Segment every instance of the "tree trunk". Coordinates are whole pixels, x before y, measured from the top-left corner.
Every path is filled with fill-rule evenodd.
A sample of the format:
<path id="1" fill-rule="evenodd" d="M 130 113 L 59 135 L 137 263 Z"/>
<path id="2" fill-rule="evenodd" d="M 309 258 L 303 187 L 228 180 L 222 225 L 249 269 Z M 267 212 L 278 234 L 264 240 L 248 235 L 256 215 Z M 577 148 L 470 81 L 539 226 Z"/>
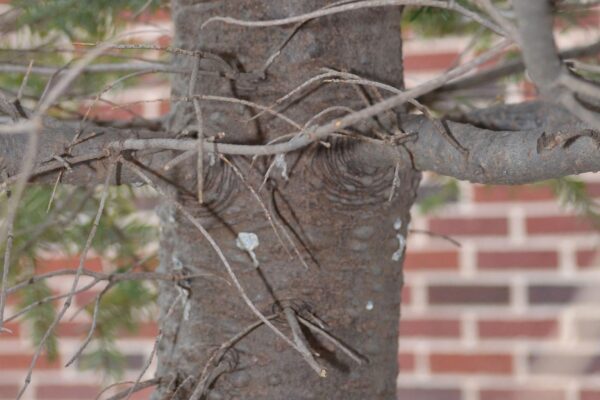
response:
<path id="1" fill-rule="evenodd" d="M 205 160 L 204 205 L 199 206 L 195 194 L 195 163 L 185 164 L 172 174 L 175 181 L 184 183 L 175 195 L 190 208 L 222 248 L 250 299 L 265 315 L 280 313 L 273 323 L 290 338 L 294 337 L 282 308 L 314 322 L 321 320 L 325 330 L 369 361 L 359 365 L 319 332 L 302 329 L 308 343 L 328 375 L 320 378 L 299 353 L 262 324 L 228 349 L 219 363 L 209 362 L 210 384 L 202 399 L 395 399 L 397 369 L 397 335 L 404 240 L 420 175 L 407 163 L 398 164 L 397 172 L 388 162 L 379 162 L 376 148 L 348 139 L 337 139 L 285 156 L 288 180 L 280 167 L 274 167 L 260 195 L 276 227 L 284 226 L 305 262 L 296 257 L 282 229 L 277 236 L 262 208 L 246 185 L 258 189 L 272 159 L 231 158 L 231 162 L 246 176 L 244 184 L 229 165 L 221 160 Z M 353 12 L 311 21 L 300 27 L 265 73 L 260 69 L 295 27 L 245 28 L 215 22 L 200 30 L 201 23 L 214 14 L 253 20 L 262 20 L 294 15 L 324 6 L 326 2 L 315 0 L 249 0 L 214 2 L 174 0 L 173 13 L 176 29 L 175 47 L 216 52 L 234 68 L 223 78 L 200 73 L 196 93 L 238 97 L 268 105 L 326 67 L 355 72 L 400 87 L 402 83 L 400 9 L 390 8 Z M 188 288 L 177 290 L 165 285 L 160 293 L 162 339 L 158 352 L 158 376 L 166 376 L 154 399 L 188 399 L 196 388 L 207 363 L 219 346 L 258 320 L 243 300 L 238 290 L 223 279 L 191 279 Z M 228 278 L 214 250 L 186 218 L 169 205 L 163 205 L 159 213 L 161 220 L 161 270 L 171 271 L 183 268 L 193 274 L 201 271 Z M 206 137 L 225 132 L 224 141 L 236 143 L 264 142 L 296 130 L 285 122 L 269 116 L 247 121 L 256 111 L 236 105 L 201 102 Z M 378 93 L 366 91 L 362 97 L 352 85 L 331 83 L 312 88 L 284 111 L 301 125 L 322 110 L 332 106 L 359 107 Z M 197 129 L 195 114 L 190 102 L 174 102 L 170 130 L 174 134 Z M 235 246 L 239 232 L 255 232 L 261 244 L 254 250 L 260 266 L 255 268 L 250 254 Z M 396 121 L 392 114 L 356 127 L 365 131 L 390 129 Z M 173 82 L 173 98 L 186 97 L 190 78 L 182 75 Z M 221 63 L 202 59 L 200 69 L 225 72 Z M 176 54 L 174 63 L 192 66 L 194 59 Z M 338 109 L 318 120 L 330 119 L 344 114 Z M 189 293 L 188 307 L 181 304 L 182 293 Z"/>

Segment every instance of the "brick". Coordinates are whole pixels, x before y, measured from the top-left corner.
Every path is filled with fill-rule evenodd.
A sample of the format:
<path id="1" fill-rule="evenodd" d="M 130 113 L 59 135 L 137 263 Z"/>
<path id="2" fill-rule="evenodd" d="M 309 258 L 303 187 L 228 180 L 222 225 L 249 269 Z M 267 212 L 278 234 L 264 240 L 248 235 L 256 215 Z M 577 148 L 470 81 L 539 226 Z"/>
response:
<path id="1" fill-rule="evenodd" d="M 595 268 L 600 268 L 600 252 L 596 249 L 592 250 L 578 250 L 576 253 L 576 263 L 578 267 L 582 269 Z"/>
<path id="2" fill-rule="evenodd" d="M 157 323 L 153 321 L 146 322 L 140 322 L 138 325 L 138 329 L 132 332 L 126 331 L 120 332 L 119 335 L 121 337 L 138 337 L 149 338 L 154 339 L 158 334 L 159 327 Z"/>
<path id="3" fill-rule="evenodd" d="M 579 396 L 579 400 L 600 400 L 600 390 L 595 390 L 585 389 L 580 391 Z"/>
<path id="4" fill-rule="evenodd" d="M 600 319 L 582 319 L 584 318 L 574 321 L 575 329 L 578 338 L 585 340 L 590 340 L 597 341 L 600 337 Z"/>
<path id="5" fill-rule="evenodd" d="M 557 319 L 513 319 L 509 320 L 493 319 L 485 319 L 477 322 L 478 336 L 483 339 L 522 339 L 527 338 L 534 339 L 553 338 L 557 337 L 558 323 Z"/>
<path id="6" fill-rule="evenodd" d="M 100 292 L 101 294 L 101 290 L 97 290 L 92 289 L 85 291 L 84 291 L 75 295 L 75 304 L 79 307 L 83 307 L 94 304 L 96 297 Z"/>
<path id="7" fill-rule="evenodd" d="M 129 354 L 125 356 L 125 360 L 126 368 L 133 370 L 139 370 L 144 366 L 145 362 L 145 356 L 142 354 Z"/>
<path id="8" fill-rule="evenodd" d="M 573 299 L 577 290 L 577 288 L 573 286 L 557 286 L 537 285 L 528 287 L 528 302 L 531 304 L 543 305 L 544 304 L 561 304 L 570 303 Z"/>
<path id="9" fill-rule="evenodd" d="M 14 306 L 19 304 L 20 302 L 20 298 L 18 292 L 16 293 L 12 293 L 7 295 L 6 298 L 6 305 L 9 306 Z"/>
<path id="10" fill-rule="evenodd" d="M 62 321 L 64 322 L 59 323 L 58 327 L 56 332 L 59 337 L 79 337 L 87 335 L 91 324 L 82 322 Z"/>
<path id="11" fill-rule="evenodd" d="M 560 390 L 524 388 L 522 389 L 484 389 L 479 391 L 479 400 L 541 400 L 539 399 L 548 400 L 566 400 L 566 393 Z"/>
<path id="12" fill-rule="evenodd" d="M 432 305 L 470 305 L 475 306 L 498 305 L 504 305 L 509 303 L 510 299 L 510 292 L 508 286 L 498 285 L 430 285 L 428 288 L 428 302 Z"/>
<path id="13" fill-rule="evenodd" d="M 4 330 L 5 329 L 9 331 L 0 333 L 0 341 L 9 340 L 14 340 L 19 338 L 21 334 L 21 328 L 19 323 L 13 322 L 8 322 L 3 325 Z"/>
<path id="14" fill-rule="evenodd" d="M 528 300 L 531 305 L 556 305 L 567 304 L 575 302 L 580 303 L 587 304 L 600 302 L 600 291 L 593 287 L 581 285 L 533 285 L 528 288 Z"/>
<path id="15" fill-rule="evenodd" d="M 400 400 L 462 400 L 462 395 L 461 390 L 457 388 L 436 388 L 414 387 L 400 387 L 397 391 L 397 399 Z"/>
<path id="16" fill-rule="evenodd" d="M 155 389 L 155 387 L 149 387 L 138 391 L 131 396 L 131 400 L 147 400 L 152 398 L 152 394 L 154 393 Z"/>
<path id="17" fill-rule="evenodd" d="M 121 121 L 128 121 L 143 115 L 144 109 L 143 104 L 138 103 L 136 104 L 130 104 L 119 106 L 118 105 L 114 106 L 105 104 L 94 104 L 89 112 L 89 118 L 104 121 L 116 120 Z M 83 114 L 87 113 L 90 106 L 90 104 L 79 106 L 79 112 Z"/>
<path id="18" fill-rule="evenodd" d="M 545 216 L 543 217 L 530 217 L 526 218 L 526 230 L 528 234 L 555 234 L 578 233 L 586 233 L 594 231 L 594 227 L 589 222 L 582 218 L 574 216 Z"/>
<path id="19" fill-rule="evenodd" d="M 477 254 L 477 264 L 479 269 L 487 270 L 494 269 L 519 269 L 552 270 L 558 268 L 558 255 L 556 251 L 519 251 L 511 250 L 509 251 L 482 251 Z"/>
<path id="20" fill-rule="evenodd" d="M 477 202 L 487 203 L 492 202 L 522 202 L 545 201 L 550 201 L 556 198 L 555 197 L 551 189 L 547 186 L 532 185 L 516 186 L 503 185 L 491 186 L 483 186 L 475 185 L 473 188 L 473 200 Z"/>
<path id="21" fill-rule="evenodd" d="M 159 106 L 159 110 L 160 116 L 163 116 L 169 113 L 171 109 L 171 102 L 169 101 L 161 101 Z"/>
<path id="22" fill-rule="evenodd" d="M 587 194 L 591 197 L 600 197 L 600 183 L 596 182 L 594 183 L 590 182 L 586 182 L 586 190 Z"/>
<path id="23" fill-rule="evenodd" d="M 64 269 L 77 269 L 79 265 L 79 257 L 74 256 L 72 257 L 66 257 L 43 259 L 36 259 L 36 273 L 40 274 L 45 273 L 52 272 Z M 102 272 L 103 270 L 102 261 L 100 257 L 90 257 L 84 261 L 84 268 L 97 272 Z"/>
<path id="24" fill-rule="evenodd" d="M 477 236 L 500 235 L 507 235 L 508 231 L 508 222 L 506 218 L 485 218 L 431 218 L 429 221 L 429 230 L 437 234 L 453 236 Z"/>
<path id="25" fill-rule="evenodd" d="M 520 88 L 522 93 L 523 99 L 528 101 L 532 100 L 536 100 L 538 98 L 539 94 L 537 87 L 530 81 L 528 80 L 522 80 L 520 83 Z"/>
<path id="26" fill-rule="evenodd" d="M 402 317 L 400 323 L 400 327 L 399 332 L 400 338 L 407 337 L 425 337 L 429 339 L 434 338 L 457 338 L 461 335 L 460 321 L 457 319 L 445 319 L 423 318 L 406 318 Z"/>
<path id="27" fill-rule="evenodd" d="M 19 386 L 18 385 L 6 384 L 0 384 L 0 399 L 12 399 L 16 398 L 19 390 Z"/>
<path id="28" fill-rule="evenodd" d="M 415 370 L 415 358 L 414 354 L 405 352 L 401 352 L 398 354 L 398 358 L 399 372 L 402 373 L 410 372 Z"/>
<path id="29" fill-rule="evenodd" d="M 435 353 L 430 355 L 430 369 L 432 373 L 445 374 L 478 374 L 501 375 L 512 373 L 513 368 L 511 355 L 502 353 L 492 354 L 474 354 L 452 353 Z"/>
<path id="30" fill-rule="evenodd" d="M 406 54 L 403 61 L 403 64 L 405 71 L 417 71 L 421 72 L 425 70 L 439 71 L 440 70 L 450 68 L 456 61 L 459 55 L 457 52 L 439 52 L 441 53 L 417 54 Z"/>
<path id="31" fill-rule="evenodd" d="M 441 251 L 413 252 L 409 250 L 406 255 L 404 263 L 404 268 L 409 271 L 428 270 L 457 270 L 459 266 L 459 256 L 457 250 Z"/>
<path id="32" fill-rule="evenodd" d="M 24 370 L 28 369 L 32 360 L 33 354 L 11 353 L 2 353 L 0 356 L 0 370 Z M 43 354 L 37 361 L 35 369 L 42 370 L 61 369 L 62 367 L 60 359 L 50 362 Z"/>
<path id="33" fill-rule="evenodd" d="M 573 354 L 553 352 L 534 352 L 528 356 L 527 361 L 529 370 L 531 374 L 558 375 L 570 375 L 574 376 L 589 375 L 594 375 L 600 373 L 600 354 Z"/>
<path id="34" fill-rule="evenodd" d="M 412 300 L 412 291 L 410 286 L 406 285 L 404 285 L 401 290 L 401 304 L 404 305 L 410 305 Z"/>
<path id="35" fill-rule="evenodd" d="M 172 37 L 169 35 L 162 35 L 156 39 L 156 43 L 161 47 L 167 47 L 171 45 L 172 43 Z"/>
<path id="36" fill-rule="evenodd" d="M 38 385 L 36 388 L 36 398 L 39 400 L 78 400 L 95 398 L 101 389 L 96 386 L 90 385 L 72 385 L 62 384 L 60 385 Z"/>
<path id="37" fill-rule="evenodd" d="M 171 22 L 171 14 L 169 10 L 164 8 L 160 8 L 151 12 L 144 12 L 136 16 L 134 21 L 138 23 L 152 23 L 167 22 Z M 118 18 L 127 21 L 133 20 L 134 12 L 130 10 L 124 10 L 119 13 Z"/>

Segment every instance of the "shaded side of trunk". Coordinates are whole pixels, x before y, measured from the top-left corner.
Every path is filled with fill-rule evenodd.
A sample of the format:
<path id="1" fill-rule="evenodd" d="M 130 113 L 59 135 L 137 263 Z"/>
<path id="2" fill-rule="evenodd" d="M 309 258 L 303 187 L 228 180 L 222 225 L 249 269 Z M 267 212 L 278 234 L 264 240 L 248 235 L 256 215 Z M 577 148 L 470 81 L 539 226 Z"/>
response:
<path id="1" fill-rule="evenodd" d="M 178 199 L 189 207 L 220 245 L 251 300 L 266 315 L 279 312 L 284 307 L 317 324 L 370 361 L 359 366 L 320 333 L 302 330 L 317 360 L 327 371 L 327 378 L 319 377 L 295 351 L 263 324 L 240 340 L 216 363 L 209 364 L 210 384 L 203 399 L 394 399 L 397 370 L 397 336 L 403 243 L 419 176 L 409 165 L 400 165 L 397 174 L 400 184 L 389 202 L 395 167 L 378 161 L 376 148 L 355 140 L 337 139 L 285 157 L 287 181 L 280 167 L 272 168 L 271 179 L 259 193 L 278 231 L 276 236 L 267 216 L 246 186 L 259 187 L 272 159 L 253 160 L 241 157 L 230 160 L 245 176 L 245 185 L 222 160 L 205 161 L 205 206 L 198 206 L 194 196 L 194 163 L 181 166 L 173 178 L 184 187 L 177 192 Z M 216 24 L 200 30 L 201 22 L 214 15 L 226 15 L 244 19 L 267 19 L 297 14 L 324 6 L 324 1 L 274 1 L 198 2 L 180 0 L 173 3 L 178 48 L 210 50 L 223 56 L 237 71 L 237 79 L 218 78 L 201 75 L 197 93 L 239 97 L 267 105 L 325 67 L 348 70 L 398 86 L 402 85 L 400 11 L 396 8 L 356 12 L 308 22 L 298 30 L 263 77 L 261 67 L 295 27 L 252 29 Z M 212 277 L 190 281 L 188 307 L 178 306 L 167 319 L 166 313 L 181 292 L 165 285 L 160 294 L 164 338 L 159 348 L 158 375 L 175 378 L 160 387 L 154 398 L 188 399 L 202 376 L 203 369 L 218 347 L 257 320 L 236 289 L 221 280 Z M 214 250 L 182 215 L 166 204 L 161 210 L 161 269 L 166 270 L 188 269 L 192 273 L 205 272 L 229 279 Z M 295 131 L 287 123 L 267 116 L 248 123 L 247 119 L 256 111 L 244 107 L 203 102 L 202 106 L 207 136 L 225 132 L 227 142 L 254 143 Z M 361 97 L 352 85 L 326 84 L 311 89 L 302 99 L 287 107 L 285 113 L 301 125 L 325 108 L 333 106 L 358 107 L 378 93 L 367 92 Z M 172 133 L 194 129 L 195 119 L 190 103 L 173 103 Z M 239 232 L 255 233 L 261 243 L 254 251 L 261 266 L 254 268 L 250 254 L 235 246 Z M 355 129 L 370 133 L 374 129 L 390 129 L 396 118 L 390 114 Z M 174 97 L 186 95 L 190 77 L 180 77 L 174 83 Z M 287 320 L 281 314 L 273 323 L 289 337 L 293 337 Z M 213 61 L 201 61 L 204 71 L 223 68 Z M 286 233 L 298 249 L 304 262 L 295 257 Z M 192 64 L 192 60 L 176 56 L 176 64 Z M 323 117 L 327 119 L 340 115 L 338 109 Z"/>

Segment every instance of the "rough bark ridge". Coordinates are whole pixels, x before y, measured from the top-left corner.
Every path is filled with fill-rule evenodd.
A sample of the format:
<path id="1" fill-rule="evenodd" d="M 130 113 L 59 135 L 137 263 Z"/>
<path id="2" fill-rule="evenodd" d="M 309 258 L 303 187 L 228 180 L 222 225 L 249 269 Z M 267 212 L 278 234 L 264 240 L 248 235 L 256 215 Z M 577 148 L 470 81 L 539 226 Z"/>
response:
<path id="1" fill-rule="evenodd" d="M 327 378 L 318 377 L 299 354 L 263 325 L 244 337 L 223 358 L 219 365 L 210 365 L 211 384 L 203 399 L 395 399 L 395 391 L 398 318 L 403 240 L 420 175 L 406 162 L 400 164 L 397 175 L 400 185 L 389 203 L 395 169 L 388 161 L 379 164 L 376 153 L 354 142 L 335 140 L 329 149 L 318 144 L 300 153 L 285 156 L 290 180 L 281 179 L 281 169 L 274 169 L 271 175 L 277 177 L 260 192 L 275 221 L 284 225 L 300 251 L 309 269 L 283 249 L 256 200 L 226 163 L 205 161 L 205 206 L 194 206 L 192 164 L 185 165 L 175 172 L 177 182 L 188 182 L 190 190 L 177 192 L 179 199 L 191 208 L 221 246 L 251 299 L 266 316 L 287 306 L 305 318 L 317 317 L 325 323 L 325 329 L 370 361 L 359 366 L 319 334 L 303 329 L 312 350 L 321 355 L 316 359 L 327 371 Z M 266 105 L 326 67 L 348 70 L 401 87 L 402 83 L 401 42 L 399 28 L 400 10 L 396 8 L 350 13 L 306 23 L 289 42 L 263 78 L 258 71 L 294 27 L 251 30 L 218 24 L 199 30 L 201 22 L 217 14 L 249 19 L 264 19 L 296 14 L 324 6 L 325 1 L 265 1 L 207 2 L 176 0 L 173 5 L 177 47 L 208 50 L 220 54 L 241 72 L 238 80 L 199 78 L 198 93 L 233 95 Z M 160 386 L 155 398 L 189 399 L 207 362 L 217 347 L 257 320 L 234 288 L 216 280 L 190 282 L 188 314 L 181 308 L 166 319 L 166 313 L 180 293 L 165 286 L 160 295 L 164 338 L 158 352 L 158 375 L 176 375 L 174 381 Z M 183 269 L 208 271 L 226 277 L 214 251 L 181 214 L 166 204 L 161 210 L 161 270 Z M 290 132 L 290 128 L 273 118 L 261 118 L 254 123 L 243 122 L 251 115 L 244 107 L 202 104 L 207 137 L 222 131 L 244 133 L 226 136 L 227 142 L 254 143 Z M 358 108 L 364 103 L 349 85 L 327 85 L 315 90 L 285 111 L 302 125 L 319 111 L 334 105 Z M 253 187 L 258 188 L 270 161 L 238 157 L 232 160 Z M 237 248 L 234 240 L 239 232 L 256 232 L 261 243 L 255 252 L 261 267 L 254 268 L 249 254 Z M 176 132 L 195 125 L 193 107 L 183 102 L 176 104 L 170 130 Z M 173 83 L 175 98 L 186 94 L 190 82 L 184 76 Z M 291 338 L 291 331 L 283 314 L 273 322 Z M 383 130 L 396 121 L 378 121 Z M 182 57 L 175 60 L 178 65 L 192 62 Z M 204 69 L 220 67 L 202 62 Z"/>

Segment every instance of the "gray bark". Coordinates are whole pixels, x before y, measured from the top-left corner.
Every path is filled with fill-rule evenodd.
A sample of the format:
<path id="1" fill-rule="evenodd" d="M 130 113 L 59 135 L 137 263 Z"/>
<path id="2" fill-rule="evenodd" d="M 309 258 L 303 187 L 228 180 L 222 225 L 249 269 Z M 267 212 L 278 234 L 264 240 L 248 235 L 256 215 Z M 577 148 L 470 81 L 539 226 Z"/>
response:
<path id="1" fill-rule="evenodd" d="M 360 367 L 320 335 L 305 331 L 311 350 L 320 354 L 317 360 L 327 371 L 327 378 L 320 378 L 298 354 L 263 325 L 242 339 L 219 365 L 211 365 L 209 371 L 217 375 L 207 394 L 209 399 L 336 399 L 395 398 L 397 336 L 402 263 L 391 260 L 400 245 L 397 235 L 405 235 L 419 175 L 407 162 L 401 162 L 400 186 L 393 201 L 388 202 L 394 174 L 394 165 L 369 165 L 359 143 L 334 140 L 330 149 L 318 146 L 286 157 L 290 178 L 286 183 L 276 169 L 276 177 L 262 194 L 267 206 L 291 234 L 309 268 L 285 253 L 256 201 L 224 164 L 207 167 L 206 206 L 195 206 L 195 199 L 180 195 L 180 200 L 191 207 L 230 259 L 248 295 L 265 314 L 289 305 L 306 318 L 312 313 L 327 323 L 327 330 L 371 362 Z M 398 86 L 402 85 L 401 50 L 398 8 L 350 13 L 309 22 L 293 38 L 263 78 L 242 86 L 219 80 L 199 81 L 200 93 L 240 96 L 266 105 L 325 67 L 348 69 Z M 176 374 L 176 384 L 182 384 L 176 398 L 188 400 L 211 353 L 221 344 L 256 320 L 235 289 L 222 284 L 194 281 L 190 288 L 190 313 L 188 321 L 178 313 L 161 322 L 166 336 L 159 350 L 159 374 Z M 175 46 L 187 48 L 198 47 L 227 55 L 246 72 L 257 71 L 293 27 L 252 30 L 216 24 L 201 33 L 197 26 L 213 14 L 253 19 L 265 19 L 300 13 L 324 6 L 323 1 L 253 1 L 211 3 L 174 1 L 173 8 L 177 32 Z M 183 265 L 193 271 L 198 267 L 221 275 L 223 270 L 212 249 L 178 212 L 167 206 L 162 208 L 161 269 L 169 271 Z M 207 136 L 223 130 L 233 133 L 227 141 L 241 143 L 264 142 L 289 129 L 274 119 L 261 119 L 256 125 L 244 125 L 239 121 L 248 115 L 244 108 L 202 104 Z M 303 122 L 329 105 L 362 106 L 361 101 L 351 87 L 322 87 L 286 110 L 288 116 Z M 249 255 L 235 247 L 238 232 L 255 232 L 261 241 L 256 253 L 261 267 L 253 268 Z M 233 161 L 246 176 L 249 184 L 258 188 L 268 165 L 263 159 L 251 167 L 248 159 L 237 157 Z M 194 112 L 188 104 L 179 103 L 170 130 L 194 123 Z M 178 293 L 165 287 L 159 301 L 164 315 Z M 189 82 L 183 77 L 174 81 L 174 97 L 186 92 Z M 284 317 L 274 322 L 288 337 L 293 337 Z M 154 398 L 170 398 L 174 387 L 163 386 Z M 185 179 L 186 167 L 175 175 Z M 182 57 L 175 64 L 190 62 Z"/>

